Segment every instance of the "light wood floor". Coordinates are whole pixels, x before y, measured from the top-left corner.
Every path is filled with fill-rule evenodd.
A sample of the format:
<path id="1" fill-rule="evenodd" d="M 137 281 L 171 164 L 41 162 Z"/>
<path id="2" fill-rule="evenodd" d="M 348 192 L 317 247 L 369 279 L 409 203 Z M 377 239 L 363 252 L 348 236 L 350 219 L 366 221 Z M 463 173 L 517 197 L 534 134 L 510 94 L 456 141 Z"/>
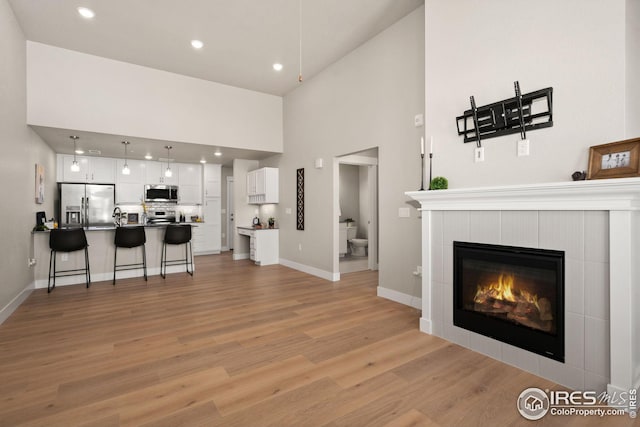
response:
<path id="1" fill-rule="evenodd" d="M 0 426 L 67 426 L 96 427 L 127 426 L 480 426 L 533 425 L 522 418 L 516 410 L 516 397 L 527 387 L 558 388 L 555 384 L 419 331 L 419 311 L 376 297 L 377 273 L 363 272 L 343 275 L 343 281 L 332 283 L 280 266 L 255 267 L 248 261 L 232 261 L 229 254 L 196 258 L 197 269 L 194 278 L 184 274 L 151 277 L 146 284 L 142 279 L 119 280 L 115 288 L 108 282 L 94 283 L 88 291 L 81 285 L 36 291 L 0 328 Z M 605 419 L 547 416 L 535 425 L 632 425 L 628 416 Z"/>

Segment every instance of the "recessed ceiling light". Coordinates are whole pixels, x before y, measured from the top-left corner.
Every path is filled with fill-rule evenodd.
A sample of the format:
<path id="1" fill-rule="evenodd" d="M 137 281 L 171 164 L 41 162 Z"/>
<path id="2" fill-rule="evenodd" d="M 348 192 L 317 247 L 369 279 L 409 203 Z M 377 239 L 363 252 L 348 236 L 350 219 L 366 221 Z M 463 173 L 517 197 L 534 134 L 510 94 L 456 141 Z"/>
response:
<path id="1" fill-rule="evenodd" d="M 222 156 L 222 153 L 218 150 L 213 154 L 218 157 Z"/>
<path id="2" fill-rule="evenodd" d="M 95 17 L 95 13 L 92 10 L 85 7 L 78 7 L 77 10 L 79 14 L 83 17 L 87 19 L 91 19 Z"/>
<path id="3" fill-rule="evenodd" d="M 149 154 L 147 154 L 146 156 L 145 154 L 145 159 L 148 160 L 154 159 L 153 158 L 153 156 Z"/>
<path id="4" fill-rule="evenodd" d="M 281 71 L 283 69 L 283 65 L 279 63 L 274 63 L 273 65 L 273 69 L 276 71 Z"/>
<path id="5" fill-rule="evenodd" d="M 200 162 L 202 164 L 206 164 L 206 160 L 205 159 L 201 159 Z"/>
<path id="6" fill-rule="evenodd" d="M 76 148 L 75 153 L 80 155 L 85 153 L 84 152 L 82 149 L 77 149 Z"/>
<path id="7" fill-rule="evenodd" d="M 196 49 L 201 49 L 203 46 L 204 45 L 202 41 L 198 40 L 192 40 L 191 43 L 192 47 Z"/>

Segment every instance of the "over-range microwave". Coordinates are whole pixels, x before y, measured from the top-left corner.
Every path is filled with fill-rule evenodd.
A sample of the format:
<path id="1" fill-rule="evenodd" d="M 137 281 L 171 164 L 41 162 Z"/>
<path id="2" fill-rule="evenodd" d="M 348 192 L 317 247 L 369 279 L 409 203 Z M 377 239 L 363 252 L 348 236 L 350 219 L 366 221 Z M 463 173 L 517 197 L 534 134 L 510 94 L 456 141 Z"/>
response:
<path id="1" fill-rule="evenodd" d="M 161 185 L 153 184 L 151 185 L 145 185 L 145 202 L 149 203 L 156 202 L 161 202 L 178 203 L 178 186 L 172 185 Z"/>

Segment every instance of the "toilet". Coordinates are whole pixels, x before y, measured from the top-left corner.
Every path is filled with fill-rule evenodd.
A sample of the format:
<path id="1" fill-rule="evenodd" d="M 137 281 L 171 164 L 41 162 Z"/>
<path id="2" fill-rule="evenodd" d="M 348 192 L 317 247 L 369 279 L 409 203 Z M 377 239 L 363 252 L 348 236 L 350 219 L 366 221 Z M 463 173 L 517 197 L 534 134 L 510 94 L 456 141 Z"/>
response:
<path id="1" fill-rule="evenodd" d="M 352 256 L 363 257 L 367 256 L 368 239 L 363 239 L 355 238 L 350 240 L 352 253 Z"/>

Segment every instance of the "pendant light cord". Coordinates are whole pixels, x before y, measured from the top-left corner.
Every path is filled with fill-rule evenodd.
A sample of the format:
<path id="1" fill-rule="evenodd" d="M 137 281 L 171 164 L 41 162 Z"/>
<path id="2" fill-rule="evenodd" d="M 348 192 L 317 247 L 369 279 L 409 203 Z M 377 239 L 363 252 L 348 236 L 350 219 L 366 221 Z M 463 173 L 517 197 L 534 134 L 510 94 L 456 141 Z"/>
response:
<path id="1" fill-rule="evenodd" d="M 302 73 L 302 0 L 299 0 L 299 72 L 298 81 L 300 84 L 303 80 Z"/>

